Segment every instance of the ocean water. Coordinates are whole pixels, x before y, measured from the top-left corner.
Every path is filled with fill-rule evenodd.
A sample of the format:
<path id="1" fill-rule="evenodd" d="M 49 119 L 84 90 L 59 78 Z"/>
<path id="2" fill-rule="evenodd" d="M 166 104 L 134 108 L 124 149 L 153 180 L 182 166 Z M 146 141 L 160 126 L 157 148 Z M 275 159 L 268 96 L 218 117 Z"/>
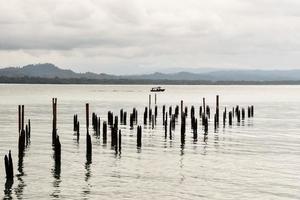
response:
<path id="1" fill-rule="evenodd" d="M 167 91 L 157 94 L 158 117 L 156 126 L 153 130 L 149 125 L 143 126 L 143 112 L 148 103 L 151 86 L 113 85 L 4 85 L 0 86 L 0 155 L 3 159 L 10 149 L 13 157 L 15 178 L 11 189 L 5 188 L 5 179 L 4 159 L 0 163 L 0 185 L 3 199 L 171 199 L 300 199 L 300 86 L 164 86 Z M 90 103 L 90 114 L 95 111 L 101 118 L 101 123 L 107 119 L 107 113 L 110 109 L 117 116 L 121 108 L 130 113 L 133 107 L 137 108 L 139 116 L 138 122 L 143 129 L 142 149 L 136 149 L 136 125 L 132 131 L 129 126 L 119 125 L 122 132 L 122 151 L 117 155 L 110 145 L 110 131 L 108 131 L 108 143 L 103 145 L 102 134 L 100 138 L 92 137 L 93 152 L 92 163 L 87 163 L 85 153 L 85 103 Z M 233 126 L 221 126 L 214 131 L 212 119 L 210 121 L 208 134 L 206 139 L 199 118 L 199 109 L 203 96 L 214 114 L 216 93 L 220 96 L 220 111 L 238 105 L 243 108 L 253 104 L 255 108 L 254 118 L 246 119 L 238 124 L 234 118 Z M 195 105 L 198 122 L 198 140 L 194 142 L 190 128 L 190 118 L 187 119 L 186 141 L 183 147 L 180 142 L 180 119 L 178 122 L 172 139 L 164 138 L 164 128 L 162 124 L 162 105 L 171 106 L 180 105 L 182 99 L 185 106 Z M 25 120 L 31 119 L 31 144 L 26 148 L 22 166 L 18 166 L 18 104 L 25 105 Z M 58 97 L 58 114 L 57 125 L 62 147 L 61 170 L 59 174 L 55 169 L 51 139 L 52 127 L 52 97 Z M 79 143 L 73 131 L 73 114 L 78 114 L 81 127 Z M 154 104 L 154 96 L 151 103 Z"/>

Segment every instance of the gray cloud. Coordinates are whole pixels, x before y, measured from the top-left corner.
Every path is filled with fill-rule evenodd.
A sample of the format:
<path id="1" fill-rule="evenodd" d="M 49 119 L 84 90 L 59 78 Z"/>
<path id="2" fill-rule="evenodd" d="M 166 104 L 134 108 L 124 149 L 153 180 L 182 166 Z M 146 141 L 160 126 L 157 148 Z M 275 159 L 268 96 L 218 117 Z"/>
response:
<path id="1" fill-rule="evenodd" d="M 40 62 L 51 62 L 66 68 L 72 68 L 78 71 L 94 71 L 99 72 L 106 71 L 120 73 L 126 72 L 135 68 L 159 70 L 160 68 L 177 67 L 188 67 L 261 68 L 298 68 L 300 63 L 298 59 L 300 52 L 300 2 L 296 0 L 212 0 L 208 1 L 190 0 L 180 1 L 174 0 L 154 1 L 140 0 L 112 0 L 108 1 L 100 0 L 25 0 L 12 0 L 8 1 L 0 0 L 0 58 L 2 66 L 17 65 Z"/>

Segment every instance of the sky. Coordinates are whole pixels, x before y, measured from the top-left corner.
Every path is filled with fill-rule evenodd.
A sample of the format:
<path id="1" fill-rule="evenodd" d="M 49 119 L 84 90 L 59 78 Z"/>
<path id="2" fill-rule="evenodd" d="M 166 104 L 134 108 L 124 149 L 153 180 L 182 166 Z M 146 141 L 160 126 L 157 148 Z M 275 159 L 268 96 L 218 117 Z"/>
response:
<path id="1" fill-rule="evenodd" d="M 52 63 L 62 68 L 71 69 L 78 72 L 90 71 L 99 73 L 104 72 L 119 74 L 128 74 L 177 69 L 199 70 L 210 68 L 233 69 L 283 69 L 300 68 L 300 0 L 294 0 L 8 0 L 0 0 L 0 67 L 19 66 L 37 63 Z"/>

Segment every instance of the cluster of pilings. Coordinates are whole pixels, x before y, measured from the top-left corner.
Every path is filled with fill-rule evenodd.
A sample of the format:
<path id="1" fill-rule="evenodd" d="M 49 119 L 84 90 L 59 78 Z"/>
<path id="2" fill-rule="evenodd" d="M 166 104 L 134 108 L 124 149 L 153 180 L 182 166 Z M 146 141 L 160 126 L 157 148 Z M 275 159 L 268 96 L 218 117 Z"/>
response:
<path id="1" fill-rule="evenodd" d="M 180 139 L 181 145 L 184 145 L 186 140 L 186 129 L 188 116 L 190 116 L 190 127 L 194 141 L 197 140 L 199 132 L 198 123 L 201 125 L 204 132 L 204 136 L 208 135 L 208 130 L 211 112 L 210 106 L 206 105 L 205 98 L 203 98 L 202 104 L 199 108 L 199 121 L 197 118 L 195 106 L 193 104 L 188 111 L 188 107 L 184 105 L 183 101 L 180 102 L 180 111 L 178 105 L 175 105 L 173 113 L 173 107 L 169 106 L 168 112 L 166 109 L 166 105 L 162 105 L 162 124 L 164 129 L 166 139 L 169 131 L 169 138 L 172 140 L 176 125 L 180 121 Z M 120 123 L 118 116 L 114 116 L 113 112 L 108 111 L 107 117 L 107 121 L 103 121 L 102 132 L 103 143 L 106 145 L 107 141 L 108 127 L 111 131 L 111 146 L 115 151 L 117 153 L 121 153 L 122 145 L 122 133 L 118 126 L 119 124 L 126 125 L 127 112 L 122 109 L 120 111 Z M 224 108 L 223 115 L 223 126 L 225 127 L 228 117 L 228 125 L 233 126 L 233 119 L 236 118 L 237 124 L 243 121 L 246 117 L 250 118 L 254 117 L 254 106 L 250 105 L 246 109 L 237 105 L 228 111 L 226 107 Z M 60 168 L 61 158 L 61 145 L 59 137 L 57 133 L 57 98 L 52 98 L 52 111 L 53 116 L 52 123 L 52 143 L 54 152 L 55 166 Z M 23 156 L 26 145 L 30 140 L 30 134 L 31 130 L 30 119 L 24 130 L 24 105 L 19 105 L 19 161 Z M 151 96 L 149 96 L 149 107 L 145 107 L 143 118 L 143 125 L 155 128 L 157 121 L 158 111 L 158 107 L 156 104 L 156 95 L 155 100 L 154 112 L 152 111 L 151 104 Z M 138 125 L 138 110 L 134 107 L 130 115 L 130 129 L 134 129 L 135 124 L 137 129 L 136 141 L 138 150 L 142 148 L 142 126 Z M 87 162 L 91 163 L 92 157 L 92 139 L 89 133 L 89 105 L 87 102 L 86 107 L 86 152 Z M 10 180 L 13 176 L 13 166 L 11 153 L 9 150 L 9 154 L 4 157 L 5 162 L 6 176 Z M 100 138 L 101 122 L 96 113 L 92 113 L 92 127 L 97 137 Z M 220 120 L 220 108 L 219 97 L 217 94 L 216 99 L 216 106 L 213 120 L 215 129 L 219 128 Z M 73 118 L 73 130 L 77 136 L 77 140 L 79 140 L 79 125 L 78 116 L 76 113 Z"/>

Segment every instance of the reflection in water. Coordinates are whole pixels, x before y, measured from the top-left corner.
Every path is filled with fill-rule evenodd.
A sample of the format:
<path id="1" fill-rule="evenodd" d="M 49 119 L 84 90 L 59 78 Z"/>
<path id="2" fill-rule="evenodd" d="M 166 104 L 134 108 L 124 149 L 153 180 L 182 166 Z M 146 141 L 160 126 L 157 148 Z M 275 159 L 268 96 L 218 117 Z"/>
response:
<path id="1" fill-rule="evenodd" d="M 181 144 L 180 155 L 183 156 L 184 154 L 184 146 L 185 148 L 184 144 Z"/>
<path id="2" fill-rule="evenodd" d="M 53 185 L 54 189 L 52 194 L 49 196 L 56 198 L 60 198 L 60 188 L 61 178 L 60 180 L 61 172 L 61 162 L 57 161 L 57 162 L 54 162 L 54 166 L 51 171 L 52 174 L 54 178 Z M 53 160 L 55 161 L 55 159 Z"/>
<path id="3" fill-rule="evenodd" d="M 87 187 L 84 187 L 83 190 L 84 197 L 87 198 L 90 193 L 91 193 L 90 188 L 90 187 L 89 183 L 88 183 L 91 176 L 91 159 L 88 159 L 88 156 L 87 159 L 87 160 L 85 164 L 85 171 L 86 169 L 85 178 L 85 182 L 87 182 Z"/>
<path id="4" fill-rule="evenodd" d="M 23 197 L 23 192 L 26 185 L 22 177 L 26 174 L 24 173 L 23 168 L 23 157 L 19 157 L 18 165 L 18 169 L 19 173 L 17 176 L 17 178 L 19 182 L 17 188 L 15 189 L 15 193 L 18 199 L 22 199 Z"/>
<path id="5" fill-rule="evenodd" d="M 87 182 L 91 176 L 91 172 L 90 165 L 92 163 L 90 159 L 89 161 L 87 158 L 87 162 L 85 164 L 85 171 L 86 169 L 85 178 L 86 183 Z"/>
<path id="6" fill-rule="evenodd" d="M 6 179 L 5 186 L 4 194 L 5 194 L 4 198 L 2 199 L 13 199 L 11 195 L 12 195 L 12 186 L 14 182 L 14 180 L 12 179 Z"/>

